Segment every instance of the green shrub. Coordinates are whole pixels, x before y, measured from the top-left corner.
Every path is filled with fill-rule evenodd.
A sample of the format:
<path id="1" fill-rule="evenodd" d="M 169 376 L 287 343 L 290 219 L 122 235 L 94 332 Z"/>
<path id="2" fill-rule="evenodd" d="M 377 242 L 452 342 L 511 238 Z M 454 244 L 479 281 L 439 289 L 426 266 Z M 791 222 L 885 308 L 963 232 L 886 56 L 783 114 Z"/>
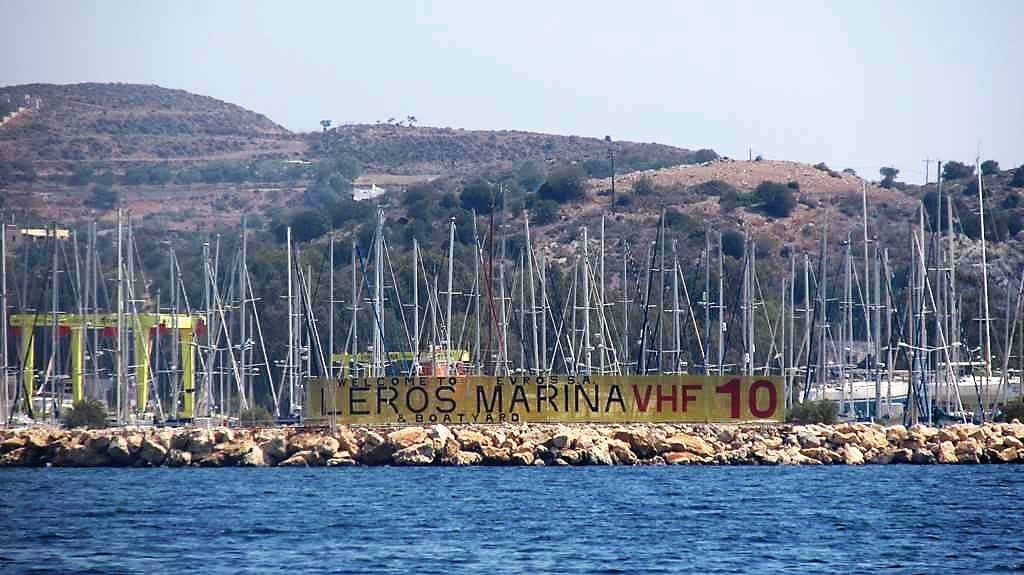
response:
<path id="1" fill-rule="evenodd" d="M 888 189 L 894 187 L 895 178 L 899 173 L 901 171 L 893 167 L 882 167 L 879 171 L 883 178 L 880 183 L 881 187 Z"/>
<path id="2" fill-rule="evenodd" d="M 652 180 L 647 175 L 635 180 L 632 186 L 633 193 L 637 196 L 646 196 L 651 195 L 654 191 L 654 185 Z"/>
<path id="3" fill-rule="evenodd" d="M 722 196 L 728 193 L 739 194 L 738 190 L 728 183 L 721 180 L 709 180 L 692 187 L 691 191 L 697 194 L 708 196 Z"/>
<path id="4" fill-rule="evenodd" d="M 240 413 L 239 418 L 241 425 L 253 427 L 266 426 L 272 425 L 276 423 L 276 418 L 264 406 L 256 405 L 249 409 L 244 410 Z"/>
<path id="5" fill-rule="evenodd" d="M 993 160 L 987 160 L 982 162 L 980 167 L 982 175 L 991 175 L 999 173 L 999 165 L 997 161 Z"/>
<path id="6" fill-rule="evenodd" d="M 723 254 L 738 259 L 742 259 L 744 254 L 745 245 L 744 235 L 740 232 L 733 230 L 729 230 L 721 234 L 721 246 Z"/>
<path id="7" fill-rule="evenodd" d="M 943 166 L 943 179 L 948 180 L 956 180 L 971 177 L 974 173 L 974 167 L 966 164 L 955 161 L 950 161 Z"/>
<path id="8" fill-rule="evenodd" d="M 491 213 L 493 209 L 500 205 L 501 199 L 492 185 L 482 180 L 475 180 L 464 186 L 459 195 L 459 201 L 462 208 L 468 211 L 475 210 L 478 215 L 486 215 Z"/>
<path id="9" fill-rule="evenodd" d="M 1015 170 L 1014 176 L 1010 183 L 1011 187 L 1024 187 L 1024 164 L 1023 164 Z"/>
<path id="10" fill-rule="evenodd" d="M 615 203 L 616 206 L 627 207 L 633 204 L 633 196 L 626 194 L 620 194 L 616 196 Z"/>
<path id="11" fill-rule="evenodd" d="M 818 400 L 805 402 L 794 405 L 788 412 L 786 418 L 787 422 L 804 424 L 815 423 L 820 423 L 829 424 L 834 423 L 838 414 L 838 403 L 828 400 Z"/>
<path id="12" fill-rule="evenodd" d="M 106 426 L 106 421 L 107 411 L 105 406 L 101 401 L 94 399 L 85 399 L 74 403 L 72 407 L 64 412 L 62 416 L 62 422 L 65 427 L 72 428 L 80 427 L 97 428 L 102 428 Z"/>
<path id="13" fill-rule="evenodd" d="M 564 203 L 575 200 L 582 199 L 585 193 L 585 186 L 586 174 L 580 166 L 569 166 L 554 170 L 537 192 L 540 197 L 560 203 Z"/>
<path id="14" fill-rule="evenodd" d="M 785 185 L 775 182 L 765 181 L 758 185 L 753 194 L 757 201 L 760 202 L 760 209 L 766 214 L 772 217 L 781 218 L 788 217 L 797 204 L 791 188 Z"/>
<path id="15" fill-rule="evenodd" d="M 545 225 L 557 221 L 560 207 L 557 202 L 551 200 L 540 198 L 530 202 L 531 216 L 531 222 L 536 225 Z"/>
<path id="16" fill-rule="evenodd" d="M 1024 422 L 1024 398 L 1020 398 L 1009 401 L 1003 405 L 999 418 L 999 420 L 1008 422 L 1017 419 Z"/>

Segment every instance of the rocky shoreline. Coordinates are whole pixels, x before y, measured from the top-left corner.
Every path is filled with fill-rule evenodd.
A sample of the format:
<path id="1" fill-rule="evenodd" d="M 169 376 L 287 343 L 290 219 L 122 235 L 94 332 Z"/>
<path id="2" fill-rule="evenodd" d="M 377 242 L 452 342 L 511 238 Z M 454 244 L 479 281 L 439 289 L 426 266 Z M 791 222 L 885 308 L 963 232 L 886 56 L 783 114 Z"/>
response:
<path id="1" fill-rule="evenodd" d="M 1024 425 L 1015 419 L 1012 423 L 962 424 L 941 427 L 863 424 L 810 425 L 638 424 L 631 425 L 557 424 L 484 425 L 379 428 L 343 425 L 333 429 L 274 428 L 252 429 L 206 428 L 124 428 L 91 430 L 38 427 L 0 430 L 0 467 L 167 467 L 413 465 L 697 465 L 950 464 L 1024 462 Z"/>

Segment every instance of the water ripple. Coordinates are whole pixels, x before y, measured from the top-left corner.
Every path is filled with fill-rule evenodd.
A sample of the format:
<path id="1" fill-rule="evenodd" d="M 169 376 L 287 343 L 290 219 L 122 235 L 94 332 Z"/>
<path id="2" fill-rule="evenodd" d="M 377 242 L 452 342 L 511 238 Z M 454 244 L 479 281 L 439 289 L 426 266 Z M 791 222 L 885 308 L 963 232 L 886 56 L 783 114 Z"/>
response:
<path id="1" fill-rule="evenodd" d="M 64 572 L 101 573 L 420 573 L 424 574 L 553 572 L 572 573 L 790 573 L 823 572 L 963 573 L 1024 571 L 1024 549 L 1014 524 L 1023 514 L 1024 466 L 929 467 L 892 466 L 859 468 L 486 468 L 458 469 L 443 468 L 251 469 L 43 469 L 0 469 L 0 530 L 6 537 L 0 548 L 0 570 L 4 573 Z"/>

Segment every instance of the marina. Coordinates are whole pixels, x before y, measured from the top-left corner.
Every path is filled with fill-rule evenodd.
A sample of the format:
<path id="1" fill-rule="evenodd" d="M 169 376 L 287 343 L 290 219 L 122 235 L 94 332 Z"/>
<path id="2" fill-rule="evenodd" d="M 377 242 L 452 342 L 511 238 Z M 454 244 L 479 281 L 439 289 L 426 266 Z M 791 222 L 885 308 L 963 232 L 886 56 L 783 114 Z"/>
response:
<path id="1" fill-rule="evenodd" d="M 259 405 L 283 422 L 303 421 L 307 390 L 315 379 L 495 376 L 575 377 L 728 376 L 780 378 L 783 407 L 820 399 L 837 402 L 842 419 L 907 423 L 978 422 L 994 419 L 1005 402 L 1021 396 L 1021 307 L 1024 278 L 1003 282 L 1004 296 L 990 292 L 985 245 L 984 187 L 979 168 L 977 182 L 981 229 L 980 262 L 959 254 L 964 239 L 953 226 L 953 201 L 940 198 L 932 215 L 922 201 L 916 222 L 909 222 L 906 249 L 878 244 L 869 228 L 867 195 L 862 186 L 861 227 L 855 230 L 822 229 L 819 251 L 760 260 L 756 233 L 744 232 L 740 254 L 723 255 L 723 234 L 707 228 L 697 261 L 680 258 L 678 236 L 695 230 L 671 228 L 663 210 L 651 245 L 631 245 L 628 238 L 606 238 L 603 217 L 597 231 L 582 226 L 571 245 L 541 248 L 524 213 L 520 230 L 510 229 L 505 216 L 473 217 L 468 232 L 447 221 L 447 245 L 424 247 L 413 237 L 410 253 L 392 247 L 389 218 L 383 207 L 376 209 L 373 235 L 365 245 L 350 237 L 346 263 L 336 233 L 313 245 L 294 241 L 291 227 L 284 232 L 281 292 L 268 295 L 264 285 L 254 285 L 247 251 L 251 232 L 244 222 L 229 250 L 220 235 L 204 242 L 184 274 L 174 242 L 164 242 L 161 280 L 144 267 L 130 213 L 119 212 L 112 230 L 93 223 L 79 229 L 3 227 L 3 411 L 5 424 L 54 421 L 74 402 L 90 397 L 105 403 L 115 424 L 197 422 L 228 423 Z M 287 326 L 268 326 L 263 318 L 274 312 Z M 965 309 L 967 285 L 978 310 Z"/>

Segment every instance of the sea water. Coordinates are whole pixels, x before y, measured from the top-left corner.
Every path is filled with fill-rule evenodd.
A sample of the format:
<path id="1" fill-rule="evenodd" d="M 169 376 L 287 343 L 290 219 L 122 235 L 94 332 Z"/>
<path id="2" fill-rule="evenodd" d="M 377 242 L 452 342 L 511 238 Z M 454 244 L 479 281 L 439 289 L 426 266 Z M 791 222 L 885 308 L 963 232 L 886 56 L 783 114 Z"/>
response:
<path id="1" fill-rule="evenodd" d="M 831 573 L 835 572 L 972 573 L 1024 571 L 1024 466 L 891 466 L 856 467 L 368 468 L 265 469 L 0 469 L 0 573 L 438 573 Z"/>

